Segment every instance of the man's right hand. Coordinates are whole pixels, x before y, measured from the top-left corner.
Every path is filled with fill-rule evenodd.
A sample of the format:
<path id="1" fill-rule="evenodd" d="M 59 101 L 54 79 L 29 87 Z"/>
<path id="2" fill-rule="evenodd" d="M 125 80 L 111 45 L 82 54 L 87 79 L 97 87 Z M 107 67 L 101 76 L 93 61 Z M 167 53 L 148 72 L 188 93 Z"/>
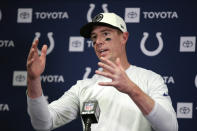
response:
<path id="1" fill-rule="evenodd" d="M 41 53 L 40 57 L 38 53 L 38 47 L 37 49 L 38 44 L 38 40 L 37 40 L 33 42 L 27 60 L 27 65 L 26 63 L 27 69 L 27 75 L 28 95 L 29 97 L 34 98 L 41 96 L 42 92 L 42 89 L 40 80 L 40 76 L 43 72 L 45 68 L 46 60 L 47 45 L 43 45 L 41 52 Z"/>
<path id="2" fill-rule="evenodd" d="M 27 60 L 27 71 L 29 79 L 33 79 L 32 80 L 37 78 L 40 77 L 40 76 L 43 72 L 45 68 L 46 59 L 47 45 L 44 45 L 42 48 L 41 54 L 39 57 L 37 45 L 38 45 L 38 40 L 36 40 L 36 41 L 32 43 L 32 46 L 29 53 Z"/>

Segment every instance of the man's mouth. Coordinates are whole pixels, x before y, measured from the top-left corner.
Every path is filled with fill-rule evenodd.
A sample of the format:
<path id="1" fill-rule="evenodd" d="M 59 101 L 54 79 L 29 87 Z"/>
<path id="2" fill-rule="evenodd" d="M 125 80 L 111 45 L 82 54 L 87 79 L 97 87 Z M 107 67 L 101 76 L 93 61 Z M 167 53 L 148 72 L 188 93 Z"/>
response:
<path id="1" fill-rule="evenodd" d="M 107 51 L 107 49 L 103 49 L 98 51 L 100 52 L 98 53 L 102 53 L 106 51 Z"/>
<path id="2" fill-rule="evenodd" d="M 101 56 L 103 56 L 107 54 L 105 53 L 109 50 L 107 49 L 102 49 L 98 50 L 98 51 Z"/>

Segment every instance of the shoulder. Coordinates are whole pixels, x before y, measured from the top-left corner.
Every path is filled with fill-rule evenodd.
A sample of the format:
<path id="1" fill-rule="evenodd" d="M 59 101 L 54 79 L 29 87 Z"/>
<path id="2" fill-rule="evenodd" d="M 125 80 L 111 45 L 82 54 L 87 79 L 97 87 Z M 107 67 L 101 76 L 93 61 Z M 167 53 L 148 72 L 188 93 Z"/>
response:
<path id="1" fill-rule="evenodd" d="M 132 81 L 136 84 L 142 89 L 148 93 L 150 90 L 151 89 L 156 89 L 158 90 L 162 88 L 166 90 L 166 85 L 162 77 L 162 76 L 155 72 L 154 71 L 143 68 L 142 67 L 132 66 L 130 70 L 126 72 Z"/>
<path id="2" fill-rule="evenodd" d="M 128 69 L 127 73 L 128 71 L 128 74 L 132 74 L 141 78 L 142 79 L 149 79 L 162 78 L 161 75 L 151 70 L 140 67 L 133 65 Z"/>

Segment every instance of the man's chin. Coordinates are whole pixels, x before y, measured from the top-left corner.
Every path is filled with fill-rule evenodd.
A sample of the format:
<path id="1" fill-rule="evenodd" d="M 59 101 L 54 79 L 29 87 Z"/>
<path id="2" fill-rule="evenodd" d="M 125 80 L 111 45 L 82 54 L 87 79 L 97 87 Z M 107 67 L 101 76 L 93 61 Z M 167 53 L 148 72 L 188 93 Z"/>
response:
<path id="1" fill-rule="evenodd" d="M 99 59 L 101 61 L 100 57 L 101 58 L 102 57 L 109 60 L 113 62 L 115 61 L 115 58 L 107 56 L 100 56 Z"/>
<path id="2" fill-rule="evenodd" d="M 101 57 L 106 59 L 110 59 L 108 56 L 104 55 L 100 56 L 99 59 L 101 59 Z"/>

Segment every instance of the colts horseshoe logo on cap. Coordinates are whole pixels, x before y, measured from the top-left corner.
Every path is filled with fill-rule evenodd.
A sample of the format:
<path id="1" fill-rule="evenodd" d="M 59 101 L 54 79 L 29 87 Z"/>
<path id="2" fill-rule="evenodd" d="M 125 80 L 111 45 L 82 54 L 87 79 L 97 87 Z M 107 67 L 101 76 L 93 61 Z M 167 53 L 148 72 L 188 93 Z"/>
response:
<path id="1" fill-rule="evenodd" d="M 95 8 L 95 4 L 92 3 L 89 5 L 90 7 L 87 13 L 87 20 L 88 22 L 92 22 L 92 17 L 91 17 L 93 12 Z M 109 12 L 107 8 L 108 6 L 108 4 L 104 3 L 102 5 L 103 12 L 107 13 L 108 12 Z"/>
<path id="2" fill-rule="evenodd" d="M 102 20 L 103 18 L 103 14 L 99 14 L 95 16 L 92 20 L 92 22 L 98 22 Z"/>

